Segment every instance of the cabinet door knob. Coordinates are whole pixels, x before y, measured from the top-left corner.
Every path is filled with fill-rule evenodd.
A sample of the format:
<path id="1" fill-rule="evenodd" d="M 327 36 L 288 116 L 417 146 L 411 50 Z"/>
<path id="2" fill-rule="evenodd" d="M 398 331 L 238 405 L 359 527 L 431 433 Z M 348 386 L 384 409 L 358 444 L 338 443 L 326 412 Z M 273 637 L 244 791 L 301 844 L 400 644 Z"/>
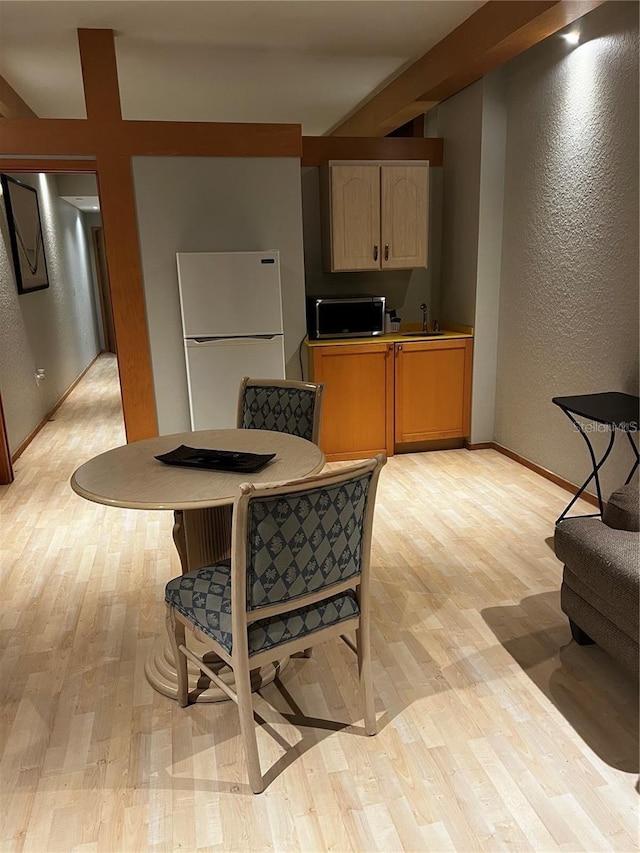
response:
<path id="1" fill-rule="evenodd" d="M 402 348 L 402 344 L 399 344 L 397 348 L 400 351 L 402 351 L 403 347 Z"/>
<path id="2" fill-rule="evenodd" d="M 374 261 L 377 261 L 378 259 L 378 245 L 376 244 L 374 244 L 373 251 L 373 257 Z"/>
<path id="3" fill-rule="evenodd" d="M 387 260 L 389 259 L 389 245 L 387 244 L 385 244 L 384 253 L 384 259 Z"/>

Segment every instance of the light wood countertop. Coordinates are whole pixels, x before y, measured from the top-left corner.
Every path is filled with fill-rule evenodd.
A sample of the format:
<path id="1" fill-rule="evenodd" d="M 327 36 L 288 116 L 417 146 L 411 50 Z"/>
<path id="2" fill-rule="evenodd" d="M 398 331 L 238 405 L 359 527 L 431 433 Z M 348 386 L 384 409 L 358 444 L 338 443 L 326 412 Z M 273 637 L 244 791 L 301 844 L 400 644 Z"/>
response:
<path id="1" fill-rule="evenodd" d="M 460 326 L 455 329 L 449 328 L 441 330 L 441 334 L 418 334 L 421 330 L 420 325 L 407 323 L 401 327 L 400 331 L 378 336 L 369 336 L 346 338 L 329 338 L 317 340 L 305 339 L 305 345 L 309 347 L 344 346 L 359 344 L 388 343 L 400 343 L 434 341 L 449 339 L 466 339 L 473 338 L 473 328 Z"/>

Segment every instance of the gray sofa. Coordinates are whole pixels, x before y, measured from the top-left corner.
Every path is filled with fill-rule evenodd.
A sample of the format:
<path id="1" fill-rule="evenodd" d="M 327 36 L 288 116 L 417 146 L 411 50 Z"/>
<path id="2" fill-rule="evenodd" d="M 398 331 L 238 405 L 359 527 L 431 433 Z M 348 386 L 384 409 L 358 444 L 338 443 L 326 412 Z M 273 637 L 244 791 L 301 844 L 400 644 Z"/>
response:
<path id="1" fill-rule="evenodd" d="M 572 635 L 575 641 L 582 645 L 595 642 L 633 673 L 639 674 L 639 635 L 640 519 L 638 485 L 634 483 L 623 487 L 610 496 L 602 518 L 567 518 L 556 525 L 554 540 L 556 555 L 565 564 L 561 589 L 561 607 L 569 619 Z"/>

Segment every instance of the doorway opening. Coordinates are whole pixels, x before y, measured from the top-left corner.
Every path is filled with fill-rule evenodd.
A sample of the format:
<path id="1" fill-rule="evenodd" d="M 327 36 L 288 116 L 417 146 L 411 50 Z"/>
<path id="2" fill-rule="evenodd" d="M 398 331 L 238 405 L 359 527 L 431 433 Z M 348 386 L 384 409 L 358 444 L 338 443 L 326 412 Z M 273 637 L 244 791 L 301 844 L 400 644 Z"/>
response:
<path id="1" fill-rule="evenodd" d="M 116 345 L 109 283 L 103 237 L 98 185 L 95 172 L 60 173 L 53 171 L 3 171 L 18 186 L 35 190 L 41 228 L 41 247 L 46 265 L 46 285 L 32 292 L 18 292 L 16 264 L 20 262 L 19 253 L 29 246 L 30 232 L 16 230 L 15 215 L 10 205 L 0 204 L 0 484 L 10 483 L 14 475 L 12 468 L 37 434 L 53 419 L 58 408 L 100 356 L 116 362 Z M 34 256 L 25 255 L 25 260 L 32 261 Z M 96 426 L 101 421 L 96 410 Z"/>

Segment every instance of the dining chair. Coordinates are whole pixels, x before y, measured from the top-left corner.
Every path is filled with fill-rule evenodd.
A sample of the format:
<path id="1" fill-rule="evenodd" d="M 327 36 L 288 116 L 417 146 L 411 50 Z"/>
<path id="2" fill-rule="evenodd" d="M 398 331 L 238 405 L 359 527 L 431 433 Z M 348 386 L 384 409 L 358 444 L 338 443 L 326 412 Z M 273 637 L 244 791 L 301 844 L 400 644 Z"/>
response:
<path id="1" fill-rule="evenodd" d="M 237 428 L 270 430 L 294 434 L 318 444 L 319 440 L 324 384 L 318 384 L 291 380 L 255 379 L 244 377 L 241 381 L 237 409 Z M 232 506 L 226 505 L 206 509 L 207 524 L 213 532 L 211 542 L 217 554 L 228 557 L 230 551 L 230 535 L 232 523 Z"/>
<path id="2" fill-rule="evenodd" d="M 250 671 L 338 636 L 356 653 L 366 733 L 373 736 L 376 732 L 370 651 L 370 555 L 375 497 L 380 471 L 386 460 L 382 454 L 374 458 L 342 469 L 279 485 L 241 485 L 234 503 L 231 559 L 175 578 L 166 585 L 167 627 L 177 666 L 179 703 L 183 708 L 189 704 L 187 661 L 191 661 L 238 705 L 241 734 L 246 754 L 250 786 L 256 794 L 264 789 L 254 724 Z M 229 685 L 186 645 L 185 627 L 194 628 L 233 673 L 234 683 Z M 344 633 L 355 629 L 355 644 Z"/>
<path id="3" fill-rule="evenodd" d="M 318 444 L 319 440 L 324 384 L 290 380 L 268 379 L 255 379 L 245 376 L 241 381 L 238 400 L 237 421 L 237 428 L 272 430 L 296 435 Z"/>

